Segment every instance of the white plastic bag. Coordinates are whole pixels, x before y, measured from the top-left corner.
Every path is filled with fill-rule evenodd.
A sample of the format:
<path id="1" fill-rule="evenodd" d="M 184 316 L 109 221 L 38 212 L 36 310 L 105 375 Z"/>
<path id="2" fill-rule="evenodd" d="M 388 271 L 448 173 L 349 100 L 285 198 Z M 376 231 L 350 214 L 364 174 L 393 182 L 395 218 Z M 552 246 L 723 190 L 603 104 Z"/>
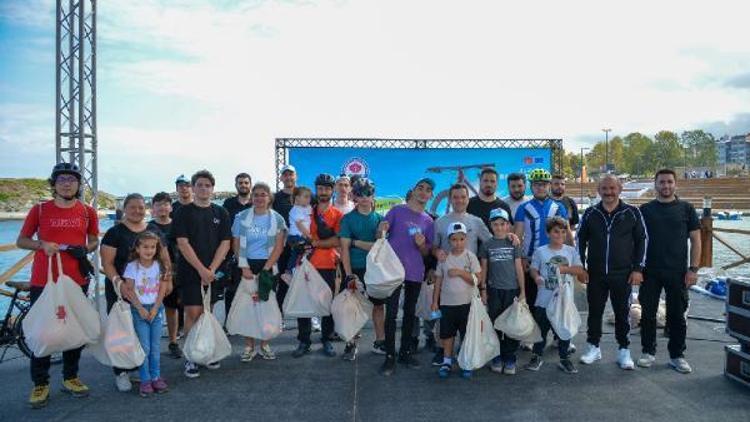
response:
<path id="1" fill-rule="evenodd" d="M 384 238 L 379 238 L 373 245 L 366 257 L 366 266 L 365 281 L 368 295 L 377 299 L 383 299 L 387 298 L 404 282 L 405 276 L 405 270 L 399 258 L 388 241 Z"/>
<path id="2" fill-rule="evenodd" d="M 334 299 L 331 306 L 331 312 L 334 322 L 336 332 L 347 342 L 351 341 L 364 326 L 370 317 L 373 306 L 369 300 L 358 290 L 354 290 L 345 288 L 343 292 L 337 295 Z"/>
<path id="3" fill-rule="evenodd" d="M 301 263 L 295 271 L 288 291 L 283 304 L 284 316 L 298 318 L 323 317 L 331 314 L 330 308 L 333 294 L 323 278 L 307 259 L 303 258 Z"/>
<path id="4" fill-rule="evenodd" d="M 562 281 L 559 287 L 555 290 L 546 310 L 547 316 L 551 326 L 557 335 L 562 340 L 571 340 L 577 333 L 581 325 L 582 321 L 574 302 L 574 288 L 572 282 L 559 277 L 558 279 Z"/>
<path id="5" fill-rule="evenodd" d="M 91 351 L 95 358 L 102 364 L 119 368 L 135 368 L 140 366 L 146 357 L 135 330 L 130 305 L 123 300 L 120 292 L 121 282 L 119 286 L 113 286 L 118 298 L 113 305 L 107 318 L 102 324 L 102 335 L 99 342 L 91 347 Z"/>
<path id="6" fill-rule="evenodd" d="M 221 325 L 213 314 L 210 309 L 211 287 L 209 286 L 208 291 L 204 293 L 202 288 L 204 311 L 190 331 L 185 342 L 183 351 L 188 360 L 201 365 L 217 362 L 225 358 L 230 355 L 232 350 L 231 345 Z"/>
<path id="7" fill-rule="evenodd" d="M 64 273 L 60 256 L 55 254 L 58 268 L 58 278 L 55 283 L 52 274 L 53 257 L 48 257 L 48 273 L 47 282 L 42 293 L 23 320 L 23 328 L 27 344 L 36 357 L 48 356 L 54 353 L 75 349 L 89 343 L 97 341 L 102 331 L 98 314 L 92 304 L 83 293 L 80 286 Z"/>
<path id="8" fill-rule="evenodd" d="M 529 337 L 533 332 L 535 323 L 528 306 L 526 302 L 515 298 L 513 304 L 497 317 L 494 323 L 494 329 L 501 331 L 507 336 L 513 339 L 520 340 Z"/>
<path id="9" fill-rule="evenodd" d="M 427 284 L 427 282 L 423 282 L 421 288 L 420 293 L 417 301 L 415 310 L 415 314 L 418 318 L 422 318 L 424 320 L 431 320 L 431 305 L 433 300 L 434 288 L 434 284 Z"/>
<path id="10" fill-rule="evenodd" d="M 220 324 L 225 325 L 227 317 L 226 312 L 226 308 L 225 301 L 226 300 L 222 299 L 213 304 L 213 313 L 216 318 Z"/>
<path id="11" fill-rule="evenodd" d="M 281 328 L 282 316 L 274 292 L 270 292 L 268 301 L 254 301 L 253 296 L 258 290 L 257 277 L 250 279 L 242 279 L 232 302 L 226 324 L 229 334 L 235 334 L 261 340 L 269 340 L 281 334 Z"/>
<path id="12" fill-rule="evenodd" d="M 500 343 L 491 320 L 479 295 L 479 291 L 475 288 L 471 303 L 466 332 L 458 357 L 458 363 L 461 368 L 465 370 L 473 370 L 481 368 L 490 360 L 500 354 Z"/>

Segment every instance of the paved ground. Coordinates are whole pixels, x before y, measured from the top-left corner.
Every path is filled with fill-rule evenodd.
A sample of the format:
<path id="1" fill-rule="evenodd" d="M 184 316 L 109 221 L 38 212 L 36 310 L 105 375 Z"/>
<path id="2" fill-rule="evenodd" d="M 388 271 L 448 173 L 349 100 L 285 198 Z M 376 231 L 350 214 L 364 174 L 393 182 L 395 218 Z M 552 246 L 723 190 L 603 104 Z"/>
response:
<path id="1" fill-rule="evenodd" d="M 735 384 L 723 376 L 723 346 L 733 341 L 723 333 L 723 324 L 690 320 L 688 357 L 694 368 L 693 375 L 681 375 L 667 368 L 666 339 L 659 338 L 658 365 L 650 370 L 622 371 L 615 365 L 615 348 L 611 326 L 605 326 L 604 359 L 591 367 L 579 366 L 579 375 L 565 375 L 556 368 L 556 352 L 549 348 L 545 356 L 547 361 L 539 373 L 521 372 L 514 377 L 501 376 L 482 369 L 469 382 L 458 377 L 440 381 L 429 363 L 431 355 L 424 352 L 418 355 L 424 366 L 419 371 L 398 367 L 395 376 L 386 379 L 376 374 L 383 357 L 370 354 L 372 334 L 368 329 L 363 337 L 360 358 L 354 363 L 324 357 L 315 345 L 314 353 L 301 359 L 292 359 L 295 331 L 287 331 L 272 343 L 280 358 L 276 361 L 254 361 L 247 365 L 239 362 L 240 343 L 235 340 L 235 355 L 222 362 L 222 368 L 215 371 L 203 370 L 200 379 L 190 380 L 181 375 L 182 363 L 163 355 L 163 371 L 172 389 L 164 396 L 142 399 L 134 393 L 122 394 L 115 391 L 110 370 L 97 363 L 89 354 L 83 354 L 81 376 L 93 390 L 87 399 L 73 399 L 58 391 L 61 367 L 54 366 L 52 372 L 54 388 L 48 408 L 40 410 L 27 409 L 26 402 L 31 386 L 28 376 L 28 360 L 20 358 L 0 364 L 0 379 L 4 385 L 0 393 L 0 420 L 124 420 L 128 419 L 177 420 L 364 421 L 522 420 L 527 421 L 573 420 L 578 421 L 608 420 L 750 421 L 750 389 Z M 690 314 L 721 317 L 722 303 L 694 295 Z M 632 335 L 634 356 L 639 353 L 639 336 Z M 580 333 L 574 342 L 582 349 L 586 336 Z M 521 363 L 528 361 L 528 353 L 521 353 Z M 335 345 L 340 353 L 343 343 Z"/>

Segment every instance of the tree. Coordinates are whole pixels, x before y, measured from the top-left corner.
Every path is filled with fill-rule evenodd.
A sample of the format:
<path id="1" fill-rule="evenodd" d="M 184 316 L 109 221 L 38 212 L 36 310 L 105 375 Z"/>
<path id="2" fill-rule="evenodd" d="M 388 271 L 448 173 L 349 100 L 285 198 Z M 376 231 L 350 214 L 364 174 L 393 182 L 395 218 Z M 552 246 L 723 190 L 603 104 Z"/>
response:
<path id="1" fill-rule="evenodd" d="M 610 164 L 614 165 L 615 171 L 619 173 L 625 172 L 624 165 L 624 153 L 625 155 L 623 139 L 618 136 L 614 136 L 609 142 L 609 160 Z"/>
<path id="2" fill-rule="evenodd" d="M 655 166 L 654 171 L 658 168 L 674 168 L 682 165 L 684 161 L 683 149 L 680 143 L 680 139 L 676 133 L 669 131 L 662 130 L 655 135 L 655 141 L 652 146 L 650 154 L 654 161 Z"/>
<path id="3" fill-rule="evenodd" d="M 649 137 L 637 132 L 627 134 L 623 140 L 623 171 L 635 175 L 645 175 L 653 172 L 654 167 L 648 155 L 653 145 L 653 141 Z"/>
<path id="4" fill-rule="evenodd" d="M 716 164 L 715 139 L 712 134 L 704 132 L 703 130 L 684 131 L 681 136 L 682 144 L 686 150 L 687 162 L 688 166 L 699 167 L 708 167 L 713 168 Z"/>

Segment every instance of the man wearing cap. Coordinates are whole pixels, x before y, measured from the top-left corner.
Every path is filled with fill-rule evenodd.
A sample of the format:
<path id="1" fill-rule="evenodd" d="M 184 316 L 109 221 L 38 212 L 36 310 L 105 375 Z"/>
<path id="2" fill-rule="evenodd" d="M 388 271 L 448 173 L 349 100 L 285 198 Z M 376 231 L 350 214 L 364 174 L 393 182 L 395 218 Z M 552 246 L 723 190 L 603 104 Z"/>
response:
<path id="1" fill-rule="evenodd" d="M 248 174 L 243 172 L 235 175 L 235 187 L 238 195 L 225 199 L 222 205 L 227 211 L 232 225 L 236 215 L 245 210 L 252 207 L 252 199 L 251 195 L 252 185 L 252 177 Z M 236 264 L 236 259 L 232 250 L 230 249 L 225 260 L 224 267 L 227 273 L 223 279 L 226 283 L 224 291 L 225 315 L 229 315 L 231 305 L 241 278 L 241 270 Z"/>
<path id="2" fill-rule="evenodd" d="M 293 192 L 296 186 L 297 176 L 295 167 L 290 164 L 282 166 L 280 173 L 283 188 L 275 193 L 272 205 L 273 210 L 280 214 L 284 219 L 288 227 L 292 227 L 289 224 L 289 214 L 293 204 Z M 288 290 L 288 284 L 279 277 L 276 294 L 279 304 L 282 304 Z M 290 245 L 286 244 L 277 264 L 280 269 L 287 268 L 290 251 Z"/>
<path id="3" fill-rule="evenodd" d="M 489 230 L 490 226 L 489 217 L 491 211 L 497 208 L 503 208 L 510 216 L 511 210 L 507 203 L 501 199 L 497 197 L 496 192 L 498 184 L 498 173 L 494 168 L 486 167 L 480 173 L 480 193 L 469 200 L 466 210 L 468 213 L 476 216 L 482 219 Z"/>
<path id="4" fill-rule="evenodd" d="M 529 197 L 525 195 L 526 189 L 526 175 L 522 173 L 512 173 L 507 177 L 508 195 L 502 199 L 507 203 L 510 208 L 510 216 L 513 220 L 519 206 L 530 199 Z"/>
<path id="5" fill-rule="evenodd" d="M 405 281 L 386 301 L 386 311 L 385 332 L 386 360 L 379 370 L 382 375 L 389 376 L 395 372 L 395 347 L 396 319 L 401 291 L 404 290 L 404 295 L 399 362 L 415 369 L 419 368 L 420 364 L 412 355 L 413 328 L 415 321 L 415 309 L 425 271 L 423 257 L 430 253 L 434 236 L 434 224 L 432 219 L 425 211 L 426 204 L 432 198 L 435 182 L 429 178 L 423 178 L 416 183 L 406 204 L 394 206 L 387 214 L 384 221 L 380 224 L 380 231 L 388 233 L 388 240 L 405 269 Z"/>
<path id="6" fill-rule="evenodd" d="M 338 254 L 337 249 L 340 245 L 339 233 L 341 220 L 343 216 L 339 210 L 332 206 L 332 202 L 335 180 L 330 174 L 319 174 L 315 180 L 317 203 L 313 208 L 310 230 L 311 234 L 313 251 L 309 260 L 325 281 L 333 294 L 336 294 L 336 270 L 338 263 Z M 299 344 L 292 357 L 298 358 L 310 352 L 312 324 L 310 318 L 298 318 L 298 338 Z M 323 354 L 329 357 L 334 357 L 336 353 L 331 341 L 334 334 L 334 322 L 331 315 L 322 318 L 321 338 L 323 346 Z"/>
<path id="7" fill-rule="evenodd" d="M 352 190 L 352 184 L 349 176 L 343 174 L 336 179 L 335 189 L 336 191 L 334 203 L 334 207 L 338 209 L 345 215 L 352 211 L 355 207 L 355 203 L 350 198 Z"/>
<path id="8" fill-rule="evenodd" d="M 182 206 L 187 205 L 193 202 L 193 194 L 191 180 L 187 178 L 183 173 L 175 180 L 175 185 L 178 197 L 172 204 L 172 210 L 170 214 L 170 218 L 174 219 L 177 212 Z"/>

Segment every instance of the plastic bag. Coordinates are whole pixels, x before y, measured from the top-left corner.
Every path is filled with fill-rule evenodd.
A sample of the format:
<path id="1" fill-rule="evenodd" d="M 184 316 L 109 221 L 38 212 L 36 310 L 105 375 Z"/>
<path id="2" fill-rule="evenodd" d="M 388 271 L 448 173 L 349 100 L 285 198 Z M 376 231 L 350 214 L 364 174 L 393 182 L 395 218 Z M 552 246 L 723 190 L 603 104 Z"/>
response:
<path id="1" fill-rule="evenodd" d="M 227 330 L 232 335 L 240 335 L 261 340 L 270 340 L 281 334 L 282 316 L 274 292 L 269 292 L 268 300 L 264 301 L 252 299 L 258 291 L 258 277 L 251 279 L 242 279 L 232 302 L 226 324 Z"/>
<path id="2" fill-rule="evenodd" d="M 546 310 L 546 313 L 551 326 L 557 335 L 562 340 L 570 340 L 576 335 L 581 325 L 582 321 L 574 302 L 574 287 L 570 281 L 566 280 L 555 290 Z"/>
<path id="3" fill-rule="evenodd" d="M 495 329 L 502 332 L 509 337 L 518 340 L 523 339 L 530 336 L 533 332 L 535 323 L 528 306 L 526 302 L 515 298 L 514 303 L 495 319 L 494 326 Z"/>
<path id="4" fill-rule="evenodd" d="M 335 297 L 331 306 L 331 312 L 334 322 L 336 332 L 347 342 L 351 341 L 354 337 L 364 326 L 370 317 L 373 306 L 369 300 L 358 290 L 347 289 Z"/>
<path id="5" fill-rule="evenodd" d="M 145 353 L 135 330 L 130 305 L 122 299 L 120 289 L 122 282 L 114 289 L 117 295 L 117 300 L 113 305 L 107 318 L 102 324 L 102 335 L 100 341 L 92 347 L 91 351 L 95 358 L 102 364 L 119 368 L 135 368 L 140 366 L 145 358 Z"/>
<path id="6" fill-rule="evenodd" d="M 202 288 L 204 311 L 190 331 L 185 342 L 183 350 L 185 355 L 188 360 L 201 365 L 217 362 L 225 358 L 230 355 L 232 350 L 231 345 L 221 325 L 213 314 L 210 309 L 211 287 L 209 286 L 208 291 L 204 293 Z"/>
<path id="7" fill-rule="evenodd" d="M 377 299 L 383 299 L 387 298 L 404 282 L 405 276 L 405 270 L 399 258 L 388 241 L 384 238 L 379 238 L 373 245 L 366 257 L 366 266 L 365 281 L 368 295 Z"/>
<path id="8" fill-rule="evenodd" d="M 491 320 L 479 295 L 479 291 L 475 287 L 470 308 L 466 330 L 466 334 L 460 349 L 458 357 L 458 363 L 461 368 L 465 370 L 472 370 L 481 368 L 490 360 L 500 354 L 500 343 Z"/>
<path id="9" fill-rule="evenodd" d="M 47 282 L 42 293 L 23 320 L 23 327 L 27 344 L 36 357 L 48 356 L 54 353 L 75 349 L 98 340 L 101 333 L 101 325 L 98 314 L 92 304 L 83 293 L 80 286 L 64 273 L 60 255 L 55 254 L 58 270 L 58 278 L 55 283 L 52 274 L 53 257 L 48 257 L 48 273 Z"/>
<path id="10" fill-rule="evenodd" d="M 434 284 L 428 284 L 424 282 L 421 287 L 420 293 L 416 304 L 415 313 L 416 316 L 425 320 L 431 320 L 431 305 L 433 300 L 434 288 Z"/>
<path id="11" fill-rule="evenodd" d="M 323 278 L 307 259 L 303 258 L 301 264 L 295 271 L 288 291 L 283 303 L 283 311 L 286 317 L 302 318 L 319 317 L 331 315 L 330 308 L 333 294 Z"/>
<path id="12" fill-rule="evenodd" d="M 227 320 L 226 309 L 226 304 L 225 299 L 221 299 L 214 303 L 212 312 L 221 325 L 225 325 Z"/>

